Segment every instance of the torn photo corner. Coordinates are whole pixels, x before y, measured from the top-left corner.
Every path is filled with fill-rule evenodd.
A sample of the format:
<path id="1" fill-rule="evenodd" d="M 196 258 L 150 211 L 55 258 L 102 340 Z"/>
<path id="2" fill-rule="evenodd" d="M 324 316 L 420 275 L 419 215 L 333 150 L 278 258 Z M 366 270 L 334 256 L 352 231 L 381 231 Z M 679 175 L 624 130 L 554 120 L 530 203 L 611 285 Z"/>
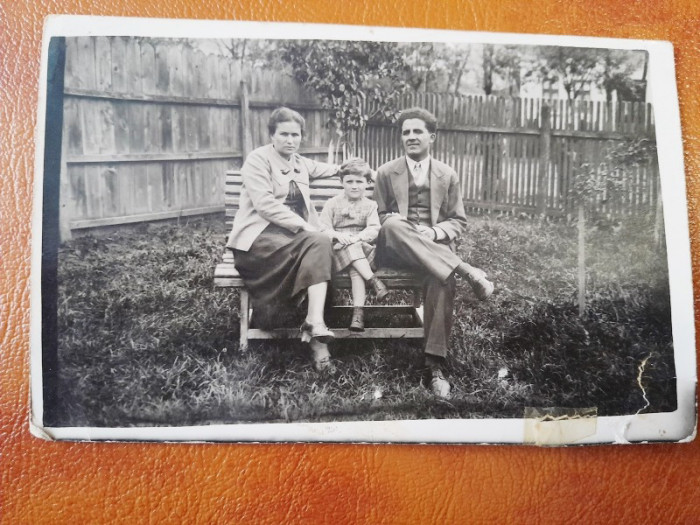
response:
<path id="1" fill-rule="evenodd" d="M 31 431 L 42 439 L 102 441 L 480 443 L 548 446 L 690 441 L 696 432 L 696 362 L 690 249 L 679 111 L 672 46 L 668 42 L 350 26 L 55 16 L 45 22 L 38 114 L 31 287 Z M 330 244 L 305 231 L 324 229 Z"/>

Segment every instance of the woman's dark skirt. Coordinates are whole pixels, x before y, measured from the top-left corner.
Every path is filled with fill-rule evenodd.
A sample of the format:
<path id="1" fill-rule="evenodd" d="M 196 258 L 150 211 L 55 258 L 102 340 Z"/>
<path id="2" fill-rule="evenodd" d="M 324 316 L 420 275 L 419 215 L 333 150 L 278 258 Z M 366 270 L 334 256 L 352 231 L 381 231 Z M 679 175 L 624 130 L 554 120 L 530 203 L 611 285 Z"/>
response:
<path id="1" fill-rule="evenodd" d="M 267 304 L 299 301 L 308 287 L 331 279 L 332 252 L 330 239 L 324 233 L 301 231 L 294 233 L 271 223 L 257 238 L 248 251 L 234 250 L 234 259 L 235 265 L 252 297 L 259 304 Z"/>

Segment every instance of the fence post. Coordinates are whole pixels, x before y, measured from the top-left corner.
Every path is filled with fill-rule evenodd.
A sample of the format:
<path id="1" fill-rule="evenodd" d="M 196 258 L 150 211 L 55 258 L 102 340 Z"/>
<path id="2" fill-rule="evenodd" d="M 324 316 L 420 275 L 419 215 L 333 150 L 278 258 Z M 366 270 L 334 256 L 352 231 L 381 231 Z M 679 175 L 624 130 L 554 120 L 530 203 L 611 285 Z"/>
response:
<path id="1" fill-rule="evenodd" d="M 586 258 L 585 253 L 585 236 L 586 228 L 584 201 L 580 201 L 578 205 L 578 223 L 577 225 L 578 231 L 578 296 L 579 316 L 583 318 L 586 308 L 586 277 L 585 262 Z"/>
<path id="2" fill-rule="evenodd" d="M 655 207 L 654 230 L 653 236 L 655 246 L 660 246 L 664 228 L 664 223 L 663 218 L 661 186 L 660 177 L 658 177 L 656 184 L 657 184 L 656 199 Z"/>
<path id="3" fill-rule="evenodd" d="M 540 154 L 538 174 L 537 194 L 536 205 L 536 214 L 541 217 L 546 213 L 547 181 L 548 170 L 551 154 L 551 137 L 550 106 L 544 101 L 541 108 L 541 120 L 542 124 L 540 130 Z"/>
<path id="4" fill-rule="evenodd" d="M 66 158 L 68 151 L 67 145 L 68 141 L 68 133 L 62 134 L 61 151 L 61 165 L 60 170 L 59 199 L 60 203 L 59 210 L 59 233 L 61 242 L 72 239 L 72 231 L 70 225 L 71 216 L 74 212 L 74 207 L 72 206 L 73 198 L 71 191 Z"/>
<path id="5" fill-rule="evenodd" d="M 330 164 L 335 164 L 335 150 L 334 152 L 335 145 L 333 140 L 330 140 L 328 147 L 327 155 L 327 159 L 326 162 Z"/>
<path id="6" fill-rule="evenodd" d="M 252 150 L 252 139 L 250 121 L 250 114 L 249 99 L 248 86 L 245 80 L 241 80 L 240 86 L 241 111 L 241 149 L 244 161 Z"/>

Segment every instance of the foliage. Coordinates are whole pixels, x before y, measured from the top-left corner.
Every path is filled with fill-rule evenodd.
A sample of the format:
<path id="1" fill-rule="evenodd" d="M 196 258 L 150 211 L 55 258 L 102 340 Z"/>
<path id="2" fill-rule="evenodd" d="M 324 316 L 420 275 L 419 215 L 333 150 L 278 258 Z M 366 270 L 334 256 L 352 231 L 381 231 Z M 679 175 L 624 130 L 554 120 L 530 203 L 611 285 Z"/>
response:
<path id="1" fill-rule="evenodd" d="M 521 78 L 521 71 L 525 63 L 526 53 L 527 48 L 523 48 L 520 46 L 504 45 L 484 44 L 482 54 L 483 76 L 483 90 L 486 95 L 491 95 L 493 91 L 494 87 L 493 83 L 494 75 L 500 77 L 510 95 L 515 96 L 520 96 Z"/>
<path id="2" fill-rule="evenodd" d="M 408 90 L 459 93 L 463 76 L 467 70 L 472 47 L 466 44 L 366 42 L 329 41 L 280 41 L 268 55 L 269 64 L 281 62 L 288 65 L 299 82 L 315 91 L 320 97 L 324 107 L 330 110 L 329 125 L 337 130 L 340 135 L 346 135 L 351 130 L 361 128 L 371 117 L 391 122 L 398 116 L 400 96 Z"/>
<path id="3" fill-rule="evenodd" d="M 641 410 L 666 411 L 675 409 L 675 383 L 665 251 L 648 249 L 649 226 L 639 221 L 624 224 L 619 232 L 607 231 L 593 237 L 590 248 L 590 306 L 582 319 L 576 316 L 573 279 L 576 265 L 575 230 L 564 223 L 537 224 L 505 217 L 500 220 L 473 217 L 458 253 L 466 260 L 484 268 L 497 284 L 497 291 L 488 302 L 477 302 L 464 282 L 459 281 L 448 364 L 455 395 L 449 402 L 437 400 L 421 384 L 421 344 L 383 341 L 336 342 L 331 349 L 341 372 L 334 378 L 315 374 L 304 346 L 297 341 L 254 343 L 246 354 L 238 351 L 237 292 L 212 288 L 212 274 L 224 240 L 224 226 L 195 221 L 173 225 L 152 225 L 98 237 L 81 237 L 62 245 L 59 256 L 58 327 L 62 420 L 66 425 L 169 425 L 251 421 L 302 421 L 415 419 L 453 417 L 521 417 L 525 406 L 599 407 L 599 415 L 629 414 Z M 642 375 L 648 406 L 636 380 L 645 359 Z"/>
<path id="4" fill-rule="evenodd" d="M 241 63 L 243 69 L 263 67 L 288 71 L 299 82 L 317 94 L 329 114 L 328 125 L 347 141 L 349 132 L 360 128 L 371 118 L 392 121 L 398 116 L 401 95 L 409 90 L 427 92 L 465 94 L 472 93 L 520 95 L 522 85 L 529 82 L 561 83 L 570 99 L 579 98 L 586 87 L 593 84 L 605 90 L 609 99 L 616 90 L 620 99 L 638 100 L 644 97 L 645 79 L 633 80 L 643 63 L 646 71 L 646 53 L 632 51 L 543 46 L 526 46 L 486 44 L 412 42 L 406 43 L 321 40 L 276 40 L 231 39 L 216 41 L 222 53 Z"/>
<path id="5" fill-rule="evenodd" d="M 413 43 L 400 44 L 404 54 L 404 60 L 407 66 L 407 81 L 411 88 L 416 91 L 459 94 L 463 76 L 471 67 L 469 63 L 473 48 L 472 44 Z"/>
<path id="6" fill-rule="evenodd" d="M 269 64 L 286 64 L 299 82 L 315 91 L 330 114 L 329 124 L 342 135 L 362 127 L 369 118 L 377 117 L 391 121 L 397 116 L 400 95 L 408 90 L 461 93 L 464 74 L 471 73 L 481 81 L 481 88 L 486 96 L 496 92 L 519 96 L 522 83 L 534 81 L 562 86 L 570 99 L 579 98 L 593 84 L 605 90 L 609 99 L 616 90 L 619 98 L 638 100 L 644 96 L 644 80 L 632 79 L 646 58 L 646 53 L 623 50 L 592 49 L 555 46 L 524 46 L 488 44 L 479 45 L 446 43 L 407 43 L 293 40 L 277 42 L 267 55 Z M 480 64 L 475 60 L 474 49 L 482 51 Z"/>
<path id="7" fill-rule="evenodd" d="M 393 120 L 397 117 L 398 111 L 397 103 L 399 95 L 408 89 L 406 74 L 408 70 L 401 48 L 388 42 L 290 40 L 279 42 L 276 53 L 282 61 L 290 65 L 296 80 L 314 90 L 321 99 L 323 106 L 329 110 L 329 123 L 341 135 L 363 126 L 369 118 L 376 117 Z"/>
<path id="8" fill-rule="evenodd" d="M 613 90 L 618 89 L 620 95 L 642 97 L 641 83 L 633 81 L 632 76 L 642 60 L 646 60 L 646 53 L 620 50 L 560 47 L 558 46 L 539 46 L 534 48 L 531 61 L 525 74 L 525 78 L 536 79 L 544 83 L 561 84 L 570 100 L 579 98 L 590 85 L 595 85 L 605 89 L 610 101 Z"/>
<path id="9" fill-rule="evenodd" d="M 588 84 L 595 80 L 599 63 L 597 50 L 581 48 L 564 48 L 556 46 L 540 46 L 536 52 L 536 58 L 532 67 L 525 76 L 537 76 L 542 82 L 553 84 L 561 83 L 569 99 L 576 99 Z"/>
<path id="10" fill-rule="evenodd" d="M 643 101 L 645 97 L 646 76 L 648 56 L 648 52 L 639 52 L 631 54 L 627 50 L 601 49 L 602 59 L 602 74 L 598 77 L 597 82 L 605 91 L 607 100 L 611 102 L 613 90 L 617 92 L 618 100 L 633 101 Z M 634 80 L 633 75 L 641 64 L 643 68 L 641 80 Z"/>
<path id="11" fill-rule="evenodd" d="M 625 191 L 628 187 L 628 179 L 635 172 L 634 167 L 656 161 L 656 141 L 643 137 L 633 137 L 618 141 L 609 141 L 603 160 L 599 163 L 584 161 L 575 162 L 575 173 L 574 182 L 570 190 L 574 200 L 578 202 L 578 226 L 579 230 L 578 243 L 578 291 L 579 315 L 584 316 L 587 306 L 586 265 L 586 204 L 599 195 L 603 195 L 606 200 L 618 193 Z"/>
<path id="12" fill-rule="evenodd" d="M 576 175 L 571 190 L 575 199 L 585 201 L 597 195 L 604 194 L 608 196 L 622 191 L 627 185 L 628 179 L 634 172 L 634 167 L 656 162 L 656 141 L 645 137 L 630 137 L 625 139 L 608 142 L 603 160 L 598 164 L 581 159 L 574 159 L 575 171 Z"/>
<path id="13" fill-rule="evenodd" d="M 272 41 L 256 39 L 229 39 L 225 40 L 217 40 L 217 44 L 224 52 L 224 54 L 231 56 L 234 60 L 239 61 L 244 65 L 254 68 L 266 65 L 270 55 L 275 48 L 275 43 Z"/>

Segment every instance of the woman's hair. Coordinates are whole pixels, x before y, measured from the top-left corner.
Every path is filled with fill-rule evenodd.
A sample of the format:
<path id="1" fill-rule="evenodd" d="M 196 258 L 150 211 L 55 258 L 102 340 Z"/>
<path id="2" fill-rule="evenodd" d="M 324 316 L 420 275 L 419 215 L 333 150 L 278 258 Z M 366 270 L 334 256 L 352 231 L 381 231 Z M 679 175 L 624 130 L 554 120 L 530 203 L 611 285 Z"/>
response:
<path id="1" fill-rule="evenodd" d="M 349 175 L 364 177 L 368 182 L 372 182 L 372 171 L 368 163 L 364 159 L 357 157 L 346 160 L 341 166 L 338 173 L 341 181 L 342 182 L 344 178 Z"/>
<path id="2" fill-rule="evenodd" d="M 416 107 L 412 107 L 406 109 L 401 112 L 397 122 L 398 129 L 401 130 L 405 120 L 412 119 L 421 119 L 425 124 L 426 128 L 430 133 L 434 133 L 437 131 L 438 123 L 437 118 L 430 112 L 424 108 Z"/>
<path id="3" fill-rule="evenodd" d="M 271 137 L 276 131 L 278 124 L 285 122 L 294 122 L 300 125 L 302 137 L 305 132 L 305 120 L 302 115 L 295 111 L 286 107 L 279 107 L 273 111 L 268 120 L 268 132 Z"/>

